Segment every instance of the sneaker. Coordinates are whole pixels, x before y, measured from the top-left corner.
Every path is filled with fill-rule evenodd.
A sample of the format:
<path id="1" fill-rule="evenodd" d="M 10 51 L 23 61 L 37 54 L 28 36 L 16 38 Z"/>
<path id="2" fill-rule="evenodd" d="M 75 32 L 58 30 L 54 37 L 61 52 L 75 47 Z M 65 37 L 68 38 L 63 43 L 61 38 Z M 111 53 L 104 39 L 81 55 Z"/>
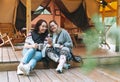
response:
<path id="1" fill-rule="evenodd" d="M 64 70 L 65 69 L 69 69 L 71 65 L 66 63 L 63 65 Z"/>
<path id="2" fill-rule="evenodd" d="M 19 64 L 17 68 L 17 74 L 19 75 L 23 75 L 24 74 L 23 71 L 21 71 L 19 67 L 21 67 L 19 66 L 24 64 Z"/>
<path id="3" fill-rule="evenodd" d="M 22 65 L 19 67 L 20 69 L 24 74 L 25 75 L 29 75 L 30 73 L 30 65 L 28 64 L 24 64 L 26 65 Z"/>
<path id="4" fill-rule="evenodd" d="M 57 73 L 63 73 L 63 72 L 62 68 L 56 68 Z"/>
<path id="5" fill-rule="evenodd" d="M 56 70 L 58 74 L 59 73 L 60 74 L 64 72 L 61 70 Z"/>

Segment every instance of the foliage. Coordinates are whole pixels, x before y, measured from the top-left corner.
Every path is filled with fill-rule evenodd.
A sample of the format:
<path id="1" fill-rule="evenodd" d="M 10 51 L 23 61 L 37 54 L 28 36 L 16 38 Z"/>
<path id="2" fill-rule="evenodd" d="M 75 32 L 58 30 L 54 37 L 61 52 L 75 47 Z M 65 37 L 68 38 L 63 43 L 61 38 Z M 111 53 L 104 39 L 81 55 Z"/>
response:
<path id="1" fill-rule="evenodd" d="M 87 30 L 84 34 L 83 41 L 85 44 L 87 50 L 86 55 L 87 55 L 87 59 L 85 60 L 83 65 L 81 69 L 86 73 L 89 72 L 95 68 L 97 64 L 97 60 L 96 59 L 92 59 L 92 55 L 93 51 L 94 51 L 98 48 L 101 41 L 100 41 L 99 37 L 100 35 L 104 30 L 102 22 L 101 23 L 99 18 L 101 18 L 97 15 L 95 15 L 92 17 L 92 21 L 94 22 L 95 27 L 90 29 L 91 30 Z"/>
<path id="2" fill-rule="evenodd" d="M 102 33 L 104 37 L 105 36 L 104 31 L 105 33 L 105 29 L 103 24 L 100 20 L 100 16 L 98 15 L 94 15 L 92 18 L 92 22 L 94 23 L 95 27 L 90 29 L 91 30 L 87 30 L 84 34 L 83 41 L 85 44 L 87 50 L 86 55 L 87 55 L 87 59 L 85 60 L 83 65 L 81 69 L 82 69 L 84 73 L 88 73 L 94 69 L 97 65 L 97 60 L 92 57 L 93 51 L 94 51 L 99 47 L 101 40 L 99 37 L 100 37 Z M 111 28 L 108 35 L 109 37 L 110 38 L 116 40 L 118 44 L 116 45 L 119 45 L 120 39 L 119 34 L 120 36 L 120 27 L 113 27 L 115 28 Z M 108 21 L 112 24 L 116 23 L 115 22 L 115 19 L 114 18 L 110 21 Z"/>
<path id="3" fill-rule="evenodd" d="M 97 64 L 97 60 L 92 58 L 90 55 L 89 58 L 88 56 L 86 60 L 85 60 L 83 65 L 81 69 L 84 74 L 85 72 L 85 74 L 90 72 L 94 69 L 96 68 Z"/>

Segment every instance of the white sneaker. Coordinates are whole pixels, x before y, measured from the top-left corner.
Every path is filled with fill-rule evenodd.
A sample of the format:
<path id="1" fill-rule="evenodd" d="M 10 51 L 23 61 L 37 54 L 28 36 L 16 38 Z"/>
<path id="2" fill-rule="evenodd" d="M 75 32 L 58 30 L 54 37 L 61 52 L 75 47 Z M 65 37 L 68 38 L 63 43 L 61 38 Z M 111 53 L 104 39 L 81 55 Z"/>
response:
<path id="1" fill-rule="evenodd" d="M 19 66 L 23 64 L 19 64 L 17 68 L 17 74 L 19 75 L 23 75 L 24 74 L 23 71 L 21 71 L 19 67 L 21 67 Z"/>
<path id="2" fill-rule="evenodd" d="M 26 65 L 22 65 L 19 67 L 20 69 L 24 74 L 25 75 L 29 75 L 30 73 L 30 65 L 28 64 L 24 64 Z"/>

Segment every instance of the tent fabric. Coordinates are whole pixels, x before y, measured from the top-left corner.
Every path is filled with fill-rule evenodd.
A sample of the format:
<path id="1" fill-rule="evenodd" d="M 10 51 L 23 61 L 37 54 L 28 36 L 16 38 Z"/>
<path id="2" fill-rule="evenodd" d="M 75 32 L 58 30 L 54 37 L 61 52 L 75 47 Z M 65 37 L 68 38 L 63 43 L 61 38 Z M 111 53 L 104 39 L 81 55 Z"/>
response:
<path id="1" fill-rule="evenodd" d="M 21 31 L 21 30 L 23 27 L 26 27 L 26 3 L 25 3 L 25 0 L 22 0 L 19 2 L 18 8 L 17 8 L 16 23 L 15 26 L 16 26 L 17 30 Z M 32 0 L 32 4 L 34 3 L 34 5 L 32 5 L 33 7 L 32 7 L 33 12 L 36 10 L 37 7 L 38 7 L 39 5 L 42 5 L 44 9 L 43 10 L 47 7 L 50 1 L 50 0 L 46 0 L 48 2 L 44 3 L 44 0 L 39 0 L 39 2 L 35 3 L 36 2 L 35 0 Z M 36 5 L 34 6 L 34 5 Z M 31 11 L 32 12 L 32 11 Z M 32 14 L 33 14 L 33 13 Z"/>
<path id="2" fill-rule="evenodd" d="M 25 25 L 26 21 L 25 22 L 26 18 L 26 13 L 25 15 L 26 11 L 25 10 L 26 0 L 0 0 L 0 23 L 11 23 L 14 27 L 14 23 L 19 31 L 22 27 L 26 26 Z M 79 11 L 81 7 L 80 4 L 82 0 L 54 0 L 52 1 L 55 1 L 55 4 L 57 4 L 59 8 L 59 10 L 60 8 L 65 15 L 65 12 L 67 17 L 67 13 L 71 21 L 74 21 L 72 22 L 81 28 L 82 25 L 83 27 L 82 23 L 80 24 L 81 21 L 85 19 L 82 18 L 78 19 L 80 16 L 83 17 L 81 16 L 86 17 L 84 16 L 86 11 L 82 8 L 84 10 Z M 41 5 L 45 8 L 48 7 L 46 6 L 53 0 L 30 0 L 33 2 L 31 2 L 32 4 L 32 11 L 35 11 L 38 6 Z M 97 8 L 94 6 L 95 8 L 95 9 L 92 7 L 93 5 L 92 3 L 97 4 L 93 2 L 95 1 L 96 0 L 91 0 L 92 2 L 89 1 L 89 0 L 83 0 L 86 1 L 86 5 L 89 6 L 89 7 L 87 7 L 87 12 L 88 11 L 87 13 L 90 17 L 94 14 L 93 13 L 92 11 L 92 14 L 89 14 L 89 12 L 90 11 L 92 10 L 96 10 L 94 12 L 96 12 Z M 61 4 L 57 2 L 62 2 L 63 7 L 59 5 L 61 5 Z M 65 10 L 61 9 L 64 7 Z M 87 26 L 86 22 L 84 25 L 84 22 L 83 21 L 84 26 L 86 23 Z M 90 2 L 92 5 L 91 7 Z M 88 10 L 88 8 L 90 9 L 89 11 Z M 19 2 L 19 6 L 18 4 Z M 66 10 L 68 11 L 65 11 Z M 80 13 L 81 12 L 83 13 Z"/>
<path id="3" fill-rule="evenodd" d="M 31 6 L 31 10 L 34 11 L 36 10 L 41 3 L 43 3 L 43 1 L 44 1 L 48 2 L 45 0 L 31 0 L 31 4 L 32 2 Z M 21 0 L 21 1 L 24 5 L 25 7 L 26 5 L 26 0 Z"/>
<path id="4" fill-rule="evenodd" d="M 89 29 L 89 24 L 87 15 L 85 6 L 84 5 L 85 2 L 83 0 L 82 3 L 81 2 L 78 8 L 79 9 L 74 10 L 76 11 L 70 12 L 69 11 L 65 6 L 61 0 L 55 0 L 55 2 L 60 9 L 63 14 L 72 22 L 74 23 L 72 24 L 74 24 L 80 28 L 82 28 L 80 29 L 84 31 L 88 29 Z"/>
<path id="5" fill-rule="evenodd" d="M 71 13 L 77 10 L 78 9 L 80 4 L 81 4 L 82 0 L 73 0 L 75 1 L 69 0 L 59 0 L 62 1 L 65 6 L 70 13 Z M 58 0 L 54 0 L 56 1 Z"/>
<path id="6" fill-rule="evenodd" d="M 99 13 L 99 4 L 94 0 L 92 0 L 88 1 L 90 0 L 85 0 L 86 4 L 86 8 L 88 17 L 91 18 L 94 14 Z"/>
<path id="7" fill-rule="evenodd" d="M 21 2 L 20 0 L 17 8 L 16 19 L 15 25 L 17 29 L 17 30 L 21 30 L 22 28 L 26 26 L 26 8 Z"/>
<path id="8" fill-rule="evenodd" d="M 0 0 L 0 23 L 9 23 L 13 24 L 14 22 L 15 16 L 14 18 L 15 14 L 15 8 L 17 7 L 18 1 L 19 0 L 11 0 L 13 1 L 9 0 Z"/>

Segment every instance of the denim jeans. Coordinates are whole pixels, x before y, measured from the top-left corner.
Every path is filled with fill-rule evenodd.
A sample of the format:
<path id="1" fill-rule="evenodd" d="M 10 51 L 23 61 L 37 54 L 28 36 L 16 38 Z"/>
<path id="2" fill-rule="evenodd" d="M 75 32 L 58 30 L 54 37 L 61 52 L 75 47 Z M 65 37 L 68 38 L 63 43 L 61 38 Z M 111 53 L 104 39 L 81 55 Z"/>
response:
<path id="1" fill-rule="evenodd" d="M 32 48 L 28 49 L 24 48 L 22 54 L 23 54 L 23 58 L 22 58 L 21 62 L 25 64 L 29 64 L 32 70 L 33 68 L 34 70 L 35 65 L 36 67 L 37 62 L 41 60 L 42 59 L 42 55 L 40 51 L 36 51 L 36 50 Z"/>

